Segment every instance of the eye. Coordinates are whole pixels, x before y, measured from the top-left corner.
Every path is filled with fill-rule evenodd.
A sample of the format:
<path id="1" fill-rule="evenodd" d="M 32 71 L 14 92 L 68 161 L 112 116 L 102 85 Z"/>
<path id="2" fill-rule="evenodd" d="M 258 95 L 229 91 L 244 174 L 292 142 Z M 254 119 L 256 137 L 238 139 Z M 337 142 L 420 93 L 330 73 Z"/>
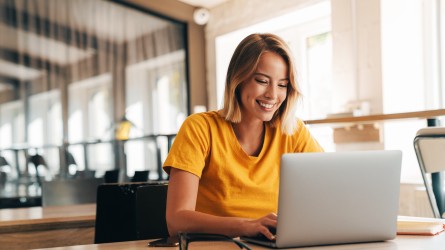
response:
<path id="1" fill-rule="evenodd" d="M 288 83 L 286 82 L 284 83 L 280 83 L 277 85 L 281 88 L 287 88 L 288 87 Z"/>
<path id="2" fill-rule="evenodd" d="M 267 84 L 268 83 L 266 79 L 255 78 L 255 81 L 261 84 Z"/>

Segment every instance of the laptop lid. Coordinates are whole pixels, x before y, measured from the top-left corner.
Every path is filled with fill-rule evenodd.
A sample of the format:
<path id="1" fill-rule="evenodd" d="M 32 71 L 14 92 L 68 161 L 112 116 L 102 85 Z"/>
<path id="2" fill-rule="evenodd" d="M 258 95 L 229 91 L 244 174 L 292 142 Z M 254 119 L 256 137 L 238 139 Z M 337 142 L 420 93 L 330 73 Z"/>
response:
<path id="1" fill-rule="evenodd" d="M 381 241 L 395 238 L 396 231 L 400 184 L 401 160 L 402 155 L 401 151 L 356 151 L 354 152 L 317 153 L 296 153 L 283 155 L 281 161 L 276 248 L 290 247 L 361 242 Z"/>

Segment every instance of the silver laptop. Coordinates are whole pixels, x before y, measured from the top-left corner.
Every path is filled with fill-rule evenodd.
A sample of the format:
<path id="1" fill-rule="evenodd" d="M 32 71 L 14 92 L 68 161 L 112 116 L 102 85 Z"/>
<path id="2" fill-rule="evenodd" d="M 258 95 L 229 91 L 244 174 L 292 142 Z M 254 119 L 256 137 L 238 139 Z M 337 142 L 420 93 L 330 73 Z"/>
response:
<path id="1" fill-rule="evenodd" d="M 336 244 L 381 241 L 393 239 L 396 235 L 396 231 L 399 197 L 401 164 L 402 152 L 395 151 L 365 151 L 322 153 L 296 153 L 283 155 L 281 161 L 280 183 L 276 240 L 272 242 L 265 238 L 241 237 L 245 241 L 270 247 L 279 248 Z"/>

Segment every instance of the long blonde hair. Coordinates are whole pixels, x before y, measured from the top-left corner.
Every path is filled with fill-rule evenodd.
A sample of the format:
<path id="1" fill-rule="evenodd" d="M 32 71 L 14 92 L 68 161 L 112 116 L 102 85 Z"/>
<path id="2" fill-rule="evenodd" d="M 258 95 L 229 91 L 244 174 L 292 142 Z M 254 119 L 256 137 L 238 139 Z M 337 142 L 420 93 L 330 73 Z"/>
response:
<path id="1" fill-rule="evenodd" d="M 257 68 L 260 57 L 266 51 L 275 53 L 283 58 L 287 64 L 288 68 L 288 77 L 289 81 L 286 100 L 283 102 L 269 123 L 274 127 L 281 123 L 281 130 L 286 134 L 290 135 L 294 133 L 297 127 L 295 116 L 295 110 L 297 101 L 301 94 L 297 84 L 295 64 L 290 50 L 285 41 L 276 35 L 268 33 L 262 34 L 252 34 L 243 39 L 237 47 L 231 59 L 228 69 L 226 79 L 226 83 L 224 95 L 224 107 L 219 111 L 220 115 L 230 122 L 237 123 L 241 121 L 241 112 L 239 86 L 251 76 Z"/>

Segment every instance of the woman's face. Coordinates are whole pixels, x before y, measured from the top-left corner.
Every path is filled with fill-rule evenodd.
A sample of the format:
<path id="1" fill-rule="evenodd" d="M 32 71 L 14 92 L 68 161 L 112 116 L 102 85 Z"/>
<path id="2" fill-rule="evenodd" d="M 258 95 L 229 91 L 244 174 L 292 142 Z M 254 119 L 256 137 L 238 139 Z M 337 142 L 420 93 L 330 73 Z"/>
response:
<path id="1" fill-rule="evenodd" d="M 288 68 L 287 64 L 283 58 L 277 54 L 272 52 L 266 52 L 261 55 L 257 68 L 252 76 L 243 83 L 240 90 L 241 102 L 242 122 L 249 120 L 270 121 L 273 117 L 274 114 L 285 100 L 287 95 L 287 87 L 289 83 L 288 74 Z"/>

